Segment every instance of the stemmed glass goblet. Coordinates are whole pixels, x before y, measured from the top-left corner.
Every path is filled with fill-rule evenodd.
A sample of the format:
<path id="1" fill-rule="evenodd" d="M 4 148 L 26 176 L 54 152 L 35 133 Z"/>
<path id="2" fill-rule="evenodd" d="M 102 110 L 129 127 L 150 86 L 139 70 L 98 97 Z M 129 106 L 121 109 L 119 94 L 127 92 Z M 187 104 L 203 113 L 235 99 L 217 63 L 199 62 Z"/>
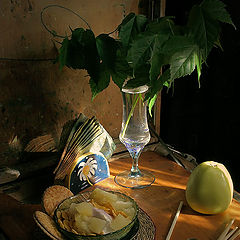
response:
<path id="1" fill-rule="evenodd" d="M 150 185 L 154 182 L 155 178 L 153 174 L 145 170 L 139 170 L 138 163 L 139 157 L 142 151 L 145 146 L 150 140 L 150 136 L 147 119 L 147 104 L 144 100 L 144 96 L 149 87 L 145 86 L 142 86 L 140 87 L 131 89 L 127 88 L 122 88 L 123 106 L 122 127 L 119 136 L 120 141 L 124 144 L 130 154 L 132 158 L 132 165 L 131 169 L 123 172 L 119 174 L 115 177 L 115 182 L 120 185 L 124 187 L 131 188 L 143 188 Z"/>

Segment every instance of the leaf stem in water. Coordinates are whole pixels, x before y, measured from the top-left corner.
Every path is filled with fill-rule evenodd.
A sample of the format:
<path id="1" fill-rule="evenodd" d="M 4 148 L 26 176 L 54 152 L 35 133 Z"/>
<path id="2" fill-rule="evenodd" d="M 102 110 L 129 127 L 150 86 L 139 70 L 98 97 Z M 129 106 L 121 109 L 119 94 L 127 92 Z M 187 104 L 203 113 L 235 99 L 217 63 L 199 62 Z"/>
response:
<path id="1" fill-rule="evenodd" d="M 133 115 L 134 111 L 135 108 L 137 103 L 138 103 L 139 99 L 143 98 L 142 97 L 140 92 L 139 94 L 138 94 L 134 97 L 136 97 L 134 100 L 134 102 L 132 106 L 126 122 L 122 133 L 122 137 L 124 137 L 125 133 L 127 128 L 132 115 Z"/>

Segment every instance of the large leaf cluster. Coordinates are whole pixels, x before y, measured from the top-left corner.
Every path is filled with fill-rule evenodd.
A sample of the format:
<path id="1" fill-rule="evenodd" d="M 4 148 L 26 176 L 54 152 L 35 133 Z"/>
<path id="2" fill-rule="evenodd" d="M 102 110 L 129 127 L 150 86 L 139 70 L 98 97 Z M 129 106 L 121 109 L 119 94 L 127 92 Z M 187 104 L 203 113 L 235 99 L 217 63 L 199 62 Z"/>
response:
<path id="1" fill-rule="evenodd" d="M 205 0 L 198 5 L 193 6 L 189 14 L 188 21 L 185 26 L 175 25 L 173 17 L 163 17 L 150 21 L 145 16 L 132 13 L 126 16 L 118 27 L 119 38 L 115 39 L 106 34 L 100 34 L 96 38 L 91 30 L 79 28 L 72 30 L 71 38 L 66 37 L 63 41 L 59 53 L 58 59 L 61 68 L 65 65 L 74 69 L 86 69 L 90 77 L 90 84 L 93 98 L 100 92 L 107 88 L 111 78 L 120 89 L 126 83 L 128 87 L 137 87 L 145 84 L 149 86 L 149 90 L 146 96 L 151 110 L 159 91 L 165 86 L 169 87 L 173 84 L 174 80 L 193 73 L 196 68 L 198 82 L 200 79 L 202 63 L 205 63 L 210 52 L 214 46 L 220 47 L 220 34 L 221 28 L 220 23 L 228 23 L 235 27 L 227 10 L 225 5 L 219 0 Z"/>

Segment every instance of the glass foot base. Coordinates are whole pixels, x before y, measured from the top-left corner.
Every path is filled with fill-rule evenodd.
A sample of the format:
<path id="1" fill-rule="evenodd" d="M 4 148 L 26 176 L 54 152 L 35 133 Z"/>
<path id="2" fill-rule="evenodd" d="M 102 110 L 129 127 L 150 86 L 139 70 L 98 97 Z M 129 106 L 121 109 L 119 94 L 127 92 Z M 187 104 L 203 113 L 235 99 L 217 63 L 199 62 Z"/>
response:
<path id="1" fill-rule="evenodd" d="M 130 188 L 143 188 L 151 185 L 155 180 L 155 176 L 151 173 L 145 170 L 141 170 L 141 174 L 137 176 L 131 176 L 131 171 L 125 171 L 116 176 L 115 175 L 114 181 L 119 185 L 123 187 Z"/>

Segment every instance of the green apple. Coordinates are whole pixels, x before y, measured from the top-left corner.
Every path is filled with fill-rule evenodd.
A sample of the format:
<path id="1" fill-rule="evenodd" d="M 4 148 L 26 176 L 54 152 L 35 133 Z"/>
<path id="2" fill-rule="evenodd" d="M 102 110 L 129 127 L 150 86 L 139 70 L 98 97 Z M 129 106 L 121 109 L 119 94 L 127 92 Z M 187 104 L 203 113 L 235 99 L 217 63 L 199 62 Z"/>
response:
<path id="1" fill-rule="evenodd" d="M 186 189 L 186 199 L 191 208 L 196 211 L 205 214 L 216 214 L 225 211 L 231 203 L 233 196 L 233 183 L 230 175 L 224 165 L 213 161 L 208 161 L 200 164 L 193 170 L 189 178 Z"/>

